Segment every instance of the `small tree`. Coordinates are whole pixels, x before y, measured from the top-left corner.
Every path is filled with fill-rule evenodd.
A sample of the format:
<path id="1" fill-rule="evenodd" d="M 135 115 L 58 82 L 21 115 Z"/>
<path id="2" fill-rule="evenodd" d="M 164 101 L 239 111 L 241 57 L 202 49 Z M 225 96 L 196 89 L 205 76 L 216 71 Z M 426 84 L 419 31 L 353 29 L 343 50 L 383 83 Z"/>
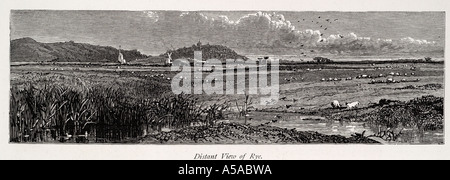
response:
<path id="1" fill-rule="evenodd" d="M 431 62 L 432 60 L 432 58 L 430 57 L 425 57 L 425 61 L 427 62 Z"/>
<path id="2" fill-rule="evenodd" d="M 240 117 L 244 116 L 245 120 L 244 124 L 247 124 L 247 116 L 249 111 L 248 109 L 253 103 L 253 101 L 251 97 L 246 92 L 245 96 L 245 100 L 243 105 L 242 106 L 242 107 L 239 106 L 238 101 L 236 101 L 236 105 L 238 109 L 239 113 L 239 117 Z"/>

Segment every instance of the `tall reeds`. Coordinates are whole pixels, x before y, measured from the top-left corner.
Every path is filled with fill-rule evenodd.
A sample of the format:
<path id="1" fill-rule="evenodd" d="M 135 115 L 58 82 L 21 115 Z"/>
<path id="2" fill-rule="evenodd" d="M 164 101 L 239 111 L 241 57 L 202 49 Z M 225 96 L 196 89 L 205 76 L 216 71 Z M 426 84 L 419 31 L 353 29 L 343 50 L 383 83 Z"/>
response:
<path id="1" fill-rule="evenodd" d="M 174 129 L 195 125 L 209 125 L 217 119 L 223 118 L 223 112 L 228 106 L 216 104 L 208 106 L 200 104 L 197 99 L 189 95 L 167 95 L 150 99 L 138 97 L 134 98 L 128 94 L 127 88 L 97 86 L 90 88 L 77 89 L 72 87 L 52 86 L 36 87 L 30 84 L 24 88 L 12 87 L 10 97 L 10 142 L 47 142 L 66 141 L 85 142 L 86 140 L 98 142 L 120 142 L 124 140 L 143 136 L 152 131 L 161 131 L 163 127 Z M 81 136 L 84 141 L 77 141 Z"/>

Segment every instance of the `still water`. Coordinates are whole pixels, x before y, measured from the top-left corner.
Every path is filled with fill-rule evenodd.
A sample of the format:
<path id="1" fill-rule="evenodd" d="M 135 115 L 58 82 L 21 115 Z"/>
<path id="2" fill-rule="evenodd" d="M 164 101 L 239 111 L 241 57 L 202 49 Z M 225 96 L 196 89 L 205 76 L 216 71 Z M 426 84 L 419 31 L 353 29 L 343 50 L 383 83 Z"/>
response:
<path id="1" fill-rule="evenodd" d="M 268 122 L 277 121 L 270 124 L 270 125 L 283 128 L 294 129 L 294 128 L 299 131 L 313 131 L 328 135 L 340 135 L 348 137 L 351 137 L 352 134 L 365 132 L 365 136 L 373 135 L 377 133 L 379 127 L 371 127 L 363 122 L 354 122 L 332 121 L 326 119 L 322 117 L 312 116 L 300 116 L 297 114 L 282 113 L 278 114 L 259 112 L 252 112 L 249 118 L 250 119 L 249 123 L 255 125 L 256 125 Z M 382 141 L 383 144 L 397 144 L 401 145 L 414 144 L 444 144 L 444 134 L 442 130 L 438 131 L 427 131 L 421 134 L 418 130 L 405 128 L 401 131 L 403 132 L 395 142 Z"/>

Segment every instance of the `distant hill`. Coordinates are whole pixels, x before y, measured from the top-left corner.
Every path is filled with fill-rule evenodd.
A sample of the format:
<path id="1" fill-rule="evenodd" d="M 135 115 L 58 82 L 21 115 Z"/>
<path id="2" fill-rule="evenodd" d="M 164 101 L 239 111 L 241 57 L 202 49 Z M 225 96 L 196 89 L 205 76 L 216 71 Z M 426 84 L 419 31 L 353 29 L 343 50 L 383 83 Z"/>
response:
<path id="1" fill-rule="evenodd" d="M 10 52 L 11 58 L 11 62 L 33 62 L 42 61 L 65 62 L 98 62 L 102 61 L 109 62 L 115 62 L 118 60 L 119 50 L 115 48 L 111 47 L 91 45 L 89 44 L 76 43 L 72 41 L 68 42 L 50 43 L 40 43 L 31 38 L 22 38 L 22 39 L 11 40 L 11 47 Z M 149 56 L 142 54 L 136 50 L 129 51 L 121 51 L 127 61 L 133 61 L 137 59 L 142 59 L 149 58 Z"/>
<path id="2" fill-rule="evenodd" d="M 160 55 L 162 57 L 167 57 L 167 53 L 171 52 L 173 56 L 171 56 L 173 60 L 180 59 L 194 59 L 194 51 L 202 51 L 202 60 L 214 59 L 218 59 L 224 62 L 227 59 L 240 59 L 247 60 L 248 58 L 244 56 L 238 54 L 233 50 L 225 46 L 219 45 L 204 45 L 200 42 L 196 44 L 195 44 L 190 47 L 186 47 L 175 50 L 168 51 L 164 54 Z"/>

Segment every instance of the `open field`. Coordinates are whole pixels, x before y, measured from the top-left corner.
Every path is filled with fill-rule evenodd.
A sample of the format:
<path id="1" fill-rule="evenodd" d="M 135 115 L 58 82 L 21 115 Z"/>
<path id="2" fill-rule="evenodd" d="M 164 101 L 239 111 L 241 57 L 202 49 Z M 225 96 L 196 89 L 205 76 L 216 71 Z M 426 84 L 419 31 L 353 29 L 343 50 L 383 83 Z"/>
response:
<path id="1" fill-rule="evenodd" d="M 212 117 L 206 113 L 216 104 L 226 104 L 228 107 L 221 118 L 213 117 L 214 125 L 201 131 L 216 133 L 220 138 L 200 138 L 203 143 L 219 144 L 241 141 L 245 143 L 301 143 L 309 142 L 321 143 L 368 143 L 367 137 L 390 144 L 410 143 L 419 144 L 443 144 L 443 126 L 431 129 L 416 129 L 413 125 L 400 128 L 407 129 L 403 131 L 409 138 L 393 138 L 386 136 L 376 136 L 380 130 L 368 122 L 366 115 L 381 109 L 369 107 L 380 103 L 382 99 L 405 102 L 424 96 L 444 97 L 444 65 L 440 63 L 368 63 L 364 64 L 316 64 L 280 65 L 280 101 L 275 105 L 259 105 L 259 95 L 250 95 L 254 102 L 250 106 L 247 119 L 250 126 L 244 125 L 244 118 L 240 116 L 236 104 L 243 105 L 244 95 L 198 95 L 192 96 L 199 102 L 193 106 L 205 106 L 198 118 L 191 121 L 193 127 L 156 126 L 151 128 L 134 127 L 133 131 L 140 131 L 129 137 L 124 136 L 113 141 L 104 140 L 107 142 L 130 142 L 158 143 L 170 141 L 174 143 L 197 143 L 196 139 L 189 137 L 189 132 L 211 124 L 205 120 Z M 170 67 L 132 65 L 119 67 L 114 64 L 66 63 L 32 64 L 15 64 L 11 66 L 11 89 L 26 89 L 30 84 L 38 89 L 53 86 L 67 87 L 77 92 L 89 92 L 97 88 L 98 94 L 107 93 L 101 89 L 111 87 L 121 90 L 120 97 L 131 104 L 148 99 L 156 101 L 165 96 L 171 96 L 170 83 L 178 72 L 170 72 Z M 339 109 L 332 109 L 330 104 L 334 99 L 342 103 L 359 101 L 360 105 L 355 110 Z M 259 133 L 247 134 L 242 134 L 243 138 L 237 137 L 224 137 L 220 130 L 227 129 L 232 131 L 245 128 Z M 383 131 L 401 136 L 397 129 L 382 127 Z M 315 134 L 312 139 L 291 140 L 287 137 L 310 137 Z M 277 140 L 264 139 L 266 133 L 271 134 L 278 132 L 272 138 Z M 235 84 L 241 84 L 248 81 L 248 77 L 244 79 L 237 79 Z M 168 136 L 187 139 L 184 141 L 175 141 Z M 31 119 L 27 128 L 33 130 Z M 436 121 L 443 121 L 443 116 L 438 116 Z M 31 135 L 23 131 L 19 136 Z M 386 82 L 373 84 L 373 80 Z M 391 78 L 396 83 L 386 81 Z M 297 133 L 290 132 L 294 127 Z M 66 135 L 62 129 L 60 134 Z M 90 141 L 102 142 L 97 139 Z M 149 118 L 143 124 L 153 119 Z M 139 119 L 137 112 L 135 119 Z M 168 110 L 172 115 L 173 111 Z M 82 121 L 91 122 L 85 119 Z M 207 72 L 202 75 L 207 76 Z"/>

